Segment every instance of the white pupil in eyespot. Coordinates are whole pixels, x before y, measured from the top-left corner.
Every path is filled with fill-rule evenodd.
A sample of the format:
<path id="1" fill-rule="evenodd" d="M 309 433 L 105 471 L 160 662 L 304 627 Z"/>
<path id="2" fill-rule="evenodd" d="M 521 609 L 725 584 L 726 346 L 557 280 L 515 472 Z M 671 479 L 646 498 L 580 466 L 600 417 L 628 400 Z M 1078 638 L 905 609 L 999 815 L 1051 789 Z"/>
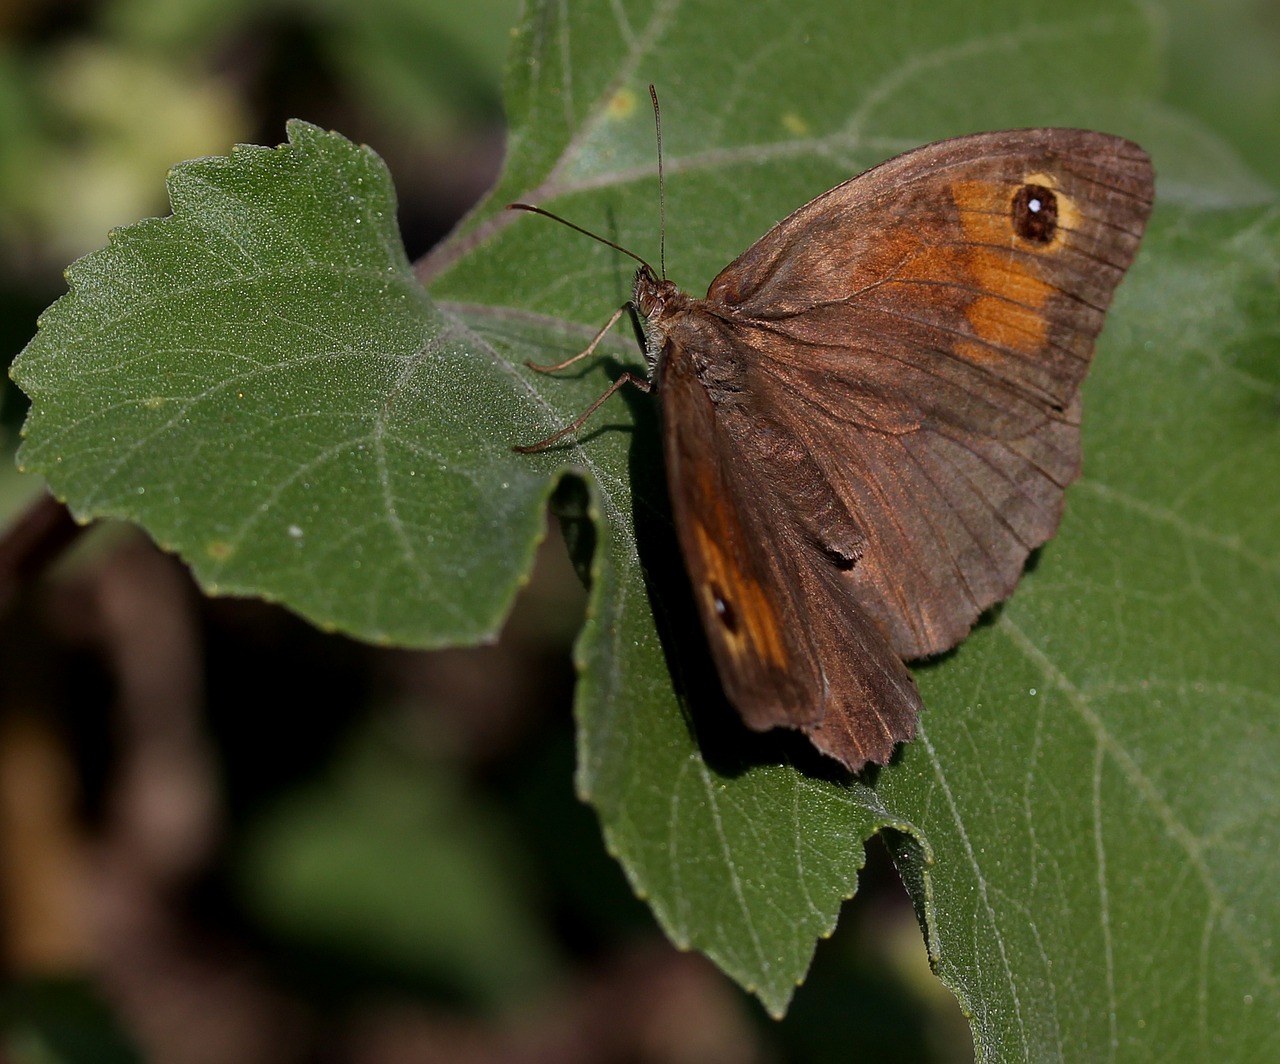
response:
<path id="1" fill-rule="evenodd" d="M 1042 208 L 1042 203 L 1040 199 L 1036 198 L 1033 198 L 1028 201 L 1028 210 L 1032 213 L 1039 213 Z"/>

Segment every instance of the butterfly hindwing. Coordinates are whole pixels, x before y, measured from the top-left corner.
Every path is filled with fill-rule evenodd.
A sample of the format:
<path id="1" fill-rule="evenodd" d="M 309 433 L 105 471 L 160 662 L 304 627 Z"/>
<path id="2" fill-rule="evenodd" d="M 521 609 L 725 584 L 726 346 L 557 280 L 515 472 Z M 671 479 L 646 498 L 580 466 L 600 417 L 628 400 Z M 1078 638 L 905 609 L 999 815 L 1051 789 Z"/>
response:
<path id="1" fill-rule="evenodd" d="M 757 420 L 753 439 L 767 454 L 743 452 L 726 434 L 726 422 L 733 424 L 734 406 L 715 403 L 696 373 L 693 354 L 670 340 L 660 362 L 659 392 L 662 399 L 667 480 L 677 534 L 704 627 L 725 692 L 749 726 L 759 730 L 782 726 L 802 728 L 820 750 L 850 766 L 886 761 L 897 743 L 912 737 L 921 702 L 913 680 L 874 619 L 849 599 L 850 582 L 865 540 L 831 491 L 816 464 L 781 427 Z"/>

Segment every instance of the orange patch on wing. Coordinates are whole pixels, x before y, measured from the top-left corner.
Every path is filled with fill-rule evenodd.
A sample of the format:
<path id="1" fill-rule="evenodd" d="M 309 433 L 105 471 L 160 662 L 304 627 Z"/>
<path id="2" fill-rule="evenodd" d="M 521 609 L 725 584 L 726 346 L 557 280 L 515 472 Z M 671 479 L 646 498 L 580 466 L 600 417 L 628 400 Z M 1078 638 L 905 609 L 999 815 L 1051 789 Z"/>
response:
<path id="1" fill-rule="evenodd" d="M 1048 322 L 1042 311 L 1053 291 L 1052 287 L 1041 283 L 1036 291 L 1022 294 L 1011 286 L 1004 288 L 994 286 L 991 281 L 996 269 L 989 264 L 980 264 L 974 271 L 984 293 L 998 292 L 1000 295 L 986 294 L 978 296 L 965 310 L 965 315 L 976 335 L 985 341 L 1002 348 L 1028 353 L 1038 350 L 1047 342 Z M 1018 289 L 1029 287 L 1019 282 Z"/>
<path id="2" fill-rule="evenodd" d="M 707 569 L 707 578 L 697 590 L 704 599 L 708 614 L 713 617 L 719 616 L 717 596 L 732 619 L 732 623 L 721 623 L 719 627 L 735 654 L 748 654 L 782 670 L 788 667 L 788 656 L 782 639 L 780 621 L 762 586 L 731 563 L 716 539 L 700 521 L 693 524 L 699 554 Z"/>
<path id="3" fill-rule="evenodd" d="M 965 316 L 979 339 L 1003 349 L 1031 354 L 1041 349 L 1047 341 L 1049 319 L 1042 313 L 1057 290 L 1031 268 L 1024 252 L 1051 253 L 1062 244 L 1067 230 L 1063 225 L 1050 243 L 1041 246 L 1020 238 L 1014 230 L 1010 208 L 1018 187 L 995 182 L 957 182 L 951 189 L 966 243 L 963 254 L 964 269 L 979 293 L 965 309 Z M 979 361 L 996 356 L 982 344 L 962 344 L 965 356 Z M 1057 184 L 1047 175 L 1035 174 L 1023 180 L 1050 188 Z M 1060 221 L 1062 204 L 1070 202 L 1059 194 Z"/>

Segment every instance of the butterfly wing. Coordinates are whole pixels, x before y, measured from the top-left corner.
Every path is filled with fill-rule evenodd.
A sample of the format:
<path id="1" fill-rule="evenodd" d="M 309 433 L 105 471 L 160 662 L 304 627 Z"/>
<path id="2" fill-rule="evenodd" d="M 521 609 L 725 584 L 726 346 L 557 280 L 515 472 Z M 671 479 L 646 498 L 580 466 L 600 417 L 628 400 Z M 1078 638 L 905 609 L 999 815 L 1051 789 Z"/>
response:
<path id="1" fill-rule="evenodd" d="M 825 193 L 783 221 L 716 277 L 704 306 L 724 319 L 733 364 L 704 373 L 728 446 L 751 468 L 764 459 L 754 426 L 765 416 L 816 462 L 830 491 L 866 539 L 862 554 L 830 593 L 876 618 L 896 653 L 909 659 L 937 653 L 959 642 L 982 611 L 1012 592 L 1029 552 L 1052 535 L 1060 519 L 1064 489 L 1080 472 L 1078 389 L 1116 286 L 1134 257 L 1153 198 L 1153 171 L 1142 149 L 1120 138 L 1084 131 L 1048 129 L 977 135 L 934 144 L 894 159 Z M 731 379 L 717 395 L 716 373 Z M 806 533 L 822 541 L 824 529 L 809 526 Z"/>
<path id="2" fill-rule="evenodd" d="M 977 430 L 1009 432 L 1049 407 L 1065 408 L 1086 374 L 1094 343 L 1116 287 L 1135 255 L 1153 200 L 1153 171 L 1142 149 L 1121 138 L 1084 130 L 1042 129 L 980 134 L 944 141 L 906 153 L 828 191 L 783 220 L 719 274 L 706 297 L 805 346 L 840 348 L 850 329 L 894 371 L 860 378 L 930 414 Z M 1014 206 L 1024 188 L 1037 188 L 1055 200 L 1053 228 L 1014 225 Z M 1023 207 L 1021 220 L 1035 220 Z"/>
<path id="3" fill-rule="evenodd" d="M 829 490 L 818 468 L 783 429 L 764 420 L 755 423 L 754 450 L 770 452 L 763 463 L 745 462 L 743 449 L 725 435 L 724 419 L 696 371 L 693 351 L 672 339 L 659 361 L 667 481 L 677 533 L 703 625 L 726 695 L 748 725 L 760 731 L 781 725 L 803 729 L 820 749 L 855 769 L 869 761 L 886 762 L 897 742 L 912 737 L 921 702 L 910 673 L 889 646 L 883 630 L 864 612 L 851 607 L 841 586 L 862 548 L 861 534 L 844 515 L 830 508 Z M 675 332 L 696 337 L 701 359 L 728 337 L 718 320 L 686 315 Z M 819 543 L 794 516 L 797 507 L 810 514 L 810 524 L 828 518 L 825 543 Z"/>

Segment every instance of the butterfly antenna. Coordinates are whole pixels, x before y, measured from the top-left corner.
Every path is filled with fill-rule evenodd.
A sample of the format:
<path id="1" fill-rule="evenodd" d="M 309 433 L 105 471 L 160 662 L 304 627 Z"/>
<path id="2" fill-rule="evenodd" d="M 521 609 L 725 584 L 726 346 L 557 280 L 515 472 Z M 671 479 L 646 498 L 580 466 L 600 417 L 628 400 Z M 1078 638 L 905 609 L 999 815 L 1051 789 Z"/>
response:
<path id="1" fill-rule="evenodd" d="M 662 280 L 666 280 L 665 261 L 665 185 L 663 160 L 661 121 L 659 104 L 655 86 L 651 82 L 649 89 L 654 113 L 657 150 L 659 186 L 660 221 L 660 263 Z"/>
<path id="2" fill-rule="evenodd" d="M 630 257 L 639 263 L 652 274 L 652 268 L 648 262 L 632 251 L 606 238 L 577 225 L 560 216 L 542 208 L 522 202 L 516 202 L 505 205 L 507 210 L 520 210 L 546 217 Z"/>

